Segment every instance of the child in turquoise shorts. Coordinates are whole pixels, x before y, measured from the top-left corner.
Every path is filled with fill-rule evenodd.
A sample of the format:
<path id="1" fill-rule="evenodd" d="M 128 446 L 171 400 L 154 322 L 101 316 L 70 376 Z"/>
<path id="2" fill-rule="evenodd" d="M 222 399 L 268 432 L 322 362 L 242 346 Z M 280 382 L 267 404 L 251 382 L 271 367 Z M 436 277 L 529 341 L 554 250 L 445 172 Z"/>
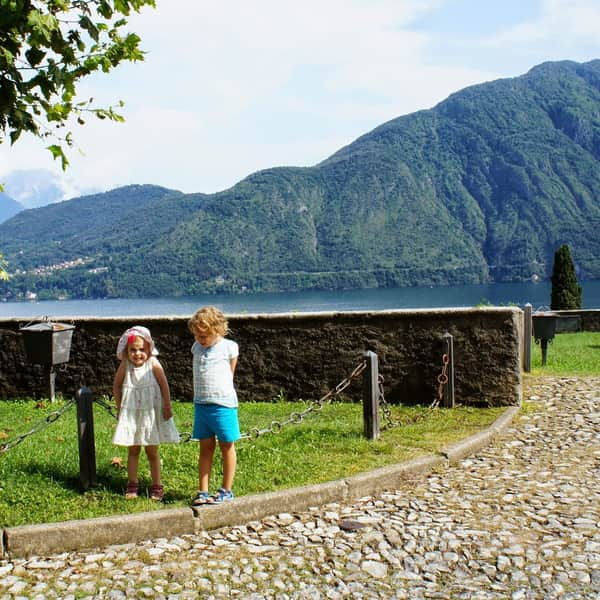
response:
<path id="1" fill-rule="evenodd" d="M 239 352 L 237 343 L 224 337 L 228 332 L 228 323 L 222 312 L 215 307 L 207 306 L 198 310 L 188 322 L 188 326 L 195 339 L 191 349 L 193 357 L 194 419 L 192 439 L 199 440 L 199 453 L 198 468 L 199 482 L 198 491 L 192 502 L 193 506 L 225 502 L 233 499 L 232 487 L 237 463 L 235 443 L 240 437 L 238 414 L 238 399 L 233 380 Z M 209 494 L 209 481 L 217 440 L 222 455 L 223 467 L 223 475 L 221 487 L 215 494 Z"/>

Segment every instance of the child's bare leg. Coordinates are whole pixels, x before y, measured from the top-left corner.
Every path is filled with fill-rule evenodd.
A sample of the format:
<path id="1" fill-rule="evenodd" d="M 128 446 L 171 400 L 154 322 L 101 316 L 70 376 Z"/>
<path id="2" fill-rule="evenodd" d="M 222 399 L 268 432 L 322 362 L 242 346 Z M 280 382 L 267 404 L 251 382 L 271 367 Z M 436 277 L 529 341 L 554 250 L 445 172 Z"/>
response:
<path id="1" fill-rule="evenodd" d="M 150 446 L 146 446 L 145 449 L 146 455 L 148 459 L 150 470 L 152 485 L 161 485 L 161 470 L 159 453 L 157 444 Z"/>
<path id="2" fill-rule="evenodd" d="M 138 472 L 139 458 L 141 450 L 141 446 L 129 446 L 128 449 L 127 470 L 128 474 L 128 483 L 134 484 L 138 484 Z"/>
<path id="3" fill-rule="evenodd" d="M 218 442 L 221 450 L 223 463 L 223 475 L 222 488 L 228 491 L 231 491 L 235 474 L 237 462 L 237 456 L 234 442 Z"/>
<path id="4" fill-rule="evenodd" d="M 208 491 L 209 487 L 209 483 L 214 453 L 216 446 L 216 441 L 214 437 L 207 438 L 199 440 L 199 458 L 198 462 L 199 484 L 199 491 Z"/>

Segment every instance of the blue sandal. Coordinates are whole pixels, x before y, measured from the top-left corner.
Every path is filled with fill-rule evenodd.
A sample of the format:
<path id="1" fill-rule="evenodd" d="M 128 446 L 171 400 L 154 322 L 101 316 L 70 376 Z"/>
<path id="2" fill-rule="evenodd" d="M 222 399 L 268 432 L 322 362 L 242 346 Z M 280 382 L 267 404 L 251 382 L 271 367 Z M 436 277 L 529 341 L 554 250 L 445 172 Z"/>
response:
<path id="1" fill-rule="evenodd" d="M 213 501 L 211 497 L 207 491 L 198 491 L 196 495 L 193 499 L 191 505 L 194 506 L 198 506 L 206 504 L 212 503 Z"/>
<path id="2" fill-rule="evenodd" d="M 216 504 L 222 503 L 224 502 L 233 500 L 234 498 L 233 492 L 230 490 L 228 491 L 222 488 L 220 488 L 217 493 L 212 496 L 212 502 Z"/>

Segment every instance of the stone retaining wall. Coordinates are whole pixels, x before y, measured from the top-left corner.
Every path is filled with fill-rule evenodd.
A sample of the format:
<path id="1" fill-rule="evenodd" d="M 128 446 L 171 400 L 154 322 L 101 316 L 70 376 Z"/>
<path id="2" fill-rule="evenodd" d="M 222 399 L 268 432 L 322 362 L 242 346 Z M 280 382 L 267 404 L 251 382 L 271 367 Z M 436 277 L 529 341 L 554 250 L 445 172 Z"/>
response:
<path id="1" fill-rule="evenodd" d="M 461 309 L 260 315 L 229 315 L 230 337 L 239 343 L 241 349 L 235 381 L 241 401 L 253 400 L 270 401 L 282 393 L 289 400 L 319 398 L 336 385 L 360 363 L 364 352 L 370 350 L 377 353 L 387 401 L 392 402 L 430 404 L 437 394 L 444 349 L 442 337 L 447 331 L 454 337 L 455 393 L 457 403 L 476 406 L 503 406 L 519 404 L 521 394 L 521 351 L 522 311 L 512 306 Z M 56 390 L 70 398 L 80 386 L 89 386 L 96 395 L 111 394 L 113 376 L 118 363 L 115 354 L 117 340 L 125 329 L 135 324 L 147 326 L 153 334 L 175 399 L 192 400 L 191 346 L 193 339 L 187 328 L 187 317 L 100 318 L 66 318 L 53 320 L 75 324 L 69 363 L 56 366 Z M 48 384 L 43 366 L 28 363 L 20 329 L 26 323 L 23 319 L 0 320 L 0 398 L 47 397 Z M 355 382 L 344 394 L 359 401 L 362 386 Z"/>
<path id="2" fill-rule="evenodd" d="M 595 332 L 600 331 L 600 310 L 594 309 L 582 309 L 580 310 L 574 310 L 554 311 L 563 316 L 579 316 L 581 320 L 581 331 L 591 331 Z"/>

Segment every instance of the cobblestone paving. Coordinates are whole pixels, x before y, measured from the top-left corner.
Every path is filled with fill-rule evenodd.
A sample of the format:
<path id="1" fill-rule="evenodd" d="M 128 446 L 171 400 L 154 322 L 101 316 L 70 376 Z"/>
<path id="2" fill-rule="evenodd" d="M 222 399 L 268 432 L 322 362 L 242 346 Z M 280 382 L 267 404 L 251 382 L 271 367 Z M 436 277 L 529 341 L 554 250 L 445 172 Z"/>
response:
<path id="1" fill-rule="evenodd" d="M 600 378 L 565 378 L 540 380 L 525 391 L 526 410 L 494 445 L 448 469 L 408 481 L 404 488 L 346 505 L 333 504 L 296 514 L 281 514 L 268 519 L 201 535 L 104 548 L 90 553 L 71 553 L 25 560 L 0 561 L 0 598 L 108 598 L 159 598 L 330 599 L 347 598 L 584 599 L 600 597 Z"/>

